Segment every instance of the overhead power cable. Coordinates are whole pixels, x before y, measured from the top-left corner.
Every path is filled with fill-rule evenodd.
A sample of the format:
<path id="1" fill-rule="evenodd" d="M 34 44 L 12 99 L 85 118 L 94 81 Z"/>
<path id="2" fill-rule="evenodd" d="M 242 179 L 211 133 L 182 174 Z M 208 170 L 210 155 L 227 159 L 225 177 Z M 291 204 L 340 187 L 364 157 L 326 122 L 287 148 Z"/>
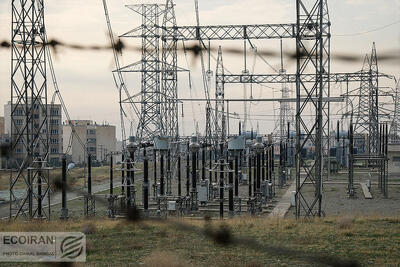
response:
<path id="1" fill-rule="evenodd" d="M 391 23 L 383 26 L 366 31 L 353 33 L 343 34 L 335 34 L 332 36 L 341 37 L 349 37 L 362 35 L 378 31 L 385 29 L 392 26 L 400 23 L 400 20 L 398 20 L 396 21 Z"/>

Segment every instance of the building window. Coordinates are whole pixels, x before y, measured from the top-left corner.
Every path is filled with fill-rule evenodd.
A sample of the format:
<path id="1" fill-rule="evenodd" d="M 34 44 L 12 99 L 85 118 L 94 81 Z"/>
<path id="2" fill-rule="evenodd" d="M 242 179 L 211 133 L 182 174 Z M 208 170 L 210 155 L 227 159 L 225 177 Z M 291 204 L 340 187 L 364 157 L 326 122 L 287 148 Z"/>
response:
<path id="1" fill-rule="evenodd" d="M 59 140 L 57 139 L 53 139 L 52 137 L 51 142 L 51 144 L 59 144 Z"/>
<path id="2" fill-rule="evenodd" d="M 51 153 L 54 154 L 58 153 L 58 148 L 51 148 Z"/>
<path id="3" fill-rule="evenodd" d="M 92 143 L 90 144 L 96 143 L 96 139 L 94 138 L 87 138 L 87 143 Z"/>
<path id="4" fill-rule="evenodd" d="M 55 108 L 51 109 L 50 114 L 53 116 L 58 116 L 59 114 L 59 110 L 57 109 L 53 109 Z"/>
<path id="5" fill-rule="evenodd" d="M 22 116 L 23 114 L 23 110 L 21 109 L 16 109 L 14 113 L 14 115 L 18 116 Z"/>
<path id="6" fill-rule="evenodd" d="M 23 149 L 21 148 L 16 148 L 16 153 L 20 154 L 23 153 Z"/>
<path id="7" fill-rule="evenodd" d="M 392 159 L 392 162 L 394 163 L 392 163 L 394 167 L 400 167 L 400 157 L 396 156 L 395 155 Z"/>
<path id="8" fill-rule="evenodd" d="M 94 147 L 90 147 L 89 150 L 91 152 L 95 152 L 96 150 L 96 148 Z"/>
<path id="9" fill-rule="evenodd" d="M 50 122 L 51 125 L 59 125 L 59 120 L 55 119 L 51 119 Z"/>
<path id="10" fill-rule="evenodd" d="M 88 131 L 87 129 L 87 134 L 93 135 L 97 132 L 93 129 L 89 129 Z"/>
<path id="11" fill-rule="evenodd" d="M 15 122 L 16 125 L 22 125 L 23 124 L 23 120 L 21 119 L 16 119 Z"/>
<path id="12" fill-rule="evenodd" d="M 51 129 L 51 134 L 54 135 L 58 135 L 58 129 Z"/>

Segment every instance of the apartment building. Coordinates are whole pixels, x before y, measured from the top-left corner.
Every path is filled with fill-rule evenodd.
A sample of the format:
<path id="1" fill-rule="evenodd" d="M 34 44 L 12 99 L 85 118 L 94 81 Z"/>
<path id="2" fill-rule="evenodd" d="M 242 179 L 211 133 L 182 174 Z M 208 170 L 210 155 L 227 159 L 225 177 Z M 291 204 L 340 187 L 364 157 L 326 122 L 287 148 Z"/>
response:
<path id="1" fill-rule="evenodd" d="M 40 137 L 41 141 L 36 144 L 33 151 L 35 156 L 44 155 L 47 145 L 48 147 L 48 153 L 49 164 L 53 166 L 59 165 L 61 157 L 63 140 L 62 137 L 62 112 L 61 105 L 57 104 L 48 104 L 43 106 L 35 104 L 33 111 L 33 119 L 27 127 L 26 122 L 26 110 L 31 110 L 31 108 L 21 104 L 17 106 L 12 106 L 10 101 L 4 107 L 4 134 L 9 135 L 12 140 L 16 140 L 19 135 L 17 132 L 24 131 L 25 133 L 16 146 L 14 152 L 14 158 L 21 163 L 26 156 L 27 151 L 25 145 L 27 138 L 26 129 L 32 129 L 32 127 L 37 129 L 41 128 Z M 12 123 L 11 117 L 12 107 L 14 110 L 14 123 Z M 46 117 L 47 119 L 47 128 L 46 125 Z"/>
<path id="2" fill-rule="evenodd" d="M 94 161 L 102 162 L 107 160 L 107 154 L 116 150 L 116 127 L 108 124 L 98 124 L 95 122 L 88 120 L 75 120 L 71 121 L 71 125 L 67 122 L 63 122 L 63 137 L 64 141 L 63 148 L 64 153 L 66 153 L 71 156 L 73 162 L 78 163 L 83 163 L 86 161 L 87 155 L 82 145 L 86 146 Z M 72 134 L 72 124 L 76 134 Z"/>
<path id="3" fill-rule="evenodd" d="M 0 136 L 1 136 L 5 134 L 5 132 L 4 117 L 0 117 Z"/>

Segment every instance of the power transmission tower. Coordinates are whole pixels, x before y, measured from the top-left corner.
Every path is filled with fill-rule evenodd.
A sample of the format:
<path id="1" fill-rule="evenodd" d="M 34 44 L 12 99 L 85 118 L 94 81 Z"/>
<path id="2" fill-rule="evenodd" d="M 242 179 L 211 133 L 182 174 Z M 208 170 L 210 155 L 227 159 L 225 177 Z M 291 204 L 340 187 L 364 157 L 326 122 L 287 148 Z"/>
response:
<path id="1" fill-rule="evenodd" d="M 177 139 L 179 135 L 178 120 L 178 105 L 177 98 L 178 100 L 177 79 L 177 44 L 176 31 L 172 31 L 172 38 L 166 38 L 166 31 L 167 27 L 177 28 L 174 8 L 174 4 L 172 0 L 167 0 L 165 6 L 165 12 L 163 17 L 162 44 L 162 73 L 161 95 L 163 99 L 162 112 L 162 119 L 164 135 L 170 136 L 175 139 Z"/>
<path id="2" fill-rule="evenodd" d="M 136 133 L 136 137 L 140 140 L 147 140 L 151 139 L 155 136 L 164 134 L 166 131 L 161 115 L 163 98 L 161 93 L 160 74 L 162 74 L 160 56 L 160 25 L 159 20 L 164 11 L 164 5 L 154 4 L 139 4 L 137 5 L 127 5 L 127 7 L 142 16 L 142 25 L 122 35 L 121 37 L 140 37 L 142 42 L 142 52 L 141 61 L 129 65 L 121 68 L 116 71 L 123 72 L 137 72 L 141 73 L 141 93 L 137 94 L 138 100 L 132 98 L 125 100 L 128 102 L 135 102 L 140 103 L 139 119 Z M 163 89 L 167 90 L 175 86 L 175 77 L 173 74 L 170 81 L 167 74 L 163 72 Z M 174 55 L 167 52 L 162 56 L 173 61 Z M 162 21 L 168 24 L 173 23 L 173 18 Z M 169 110 L 171 104 L 168 102 L 162 107 Z M 163 42 L 163 46 L 175 45 L 172 43 Z M 166 69 L 166 64 L 162 66 Z"/>
<path id="3" fill-rule="evenodd" d="M 399 79 L 396 86 L 393 101 L 394 99 L 394 111 L 393 118 L 391 124 L 390 133 L 391 141 L 394 143 L 398 143 L 400 140 L 400 81 Z"/>
<path id="4" fill-rule="evenodd" d="M 329 109 L 323 101 L 324 96 L 329 97 L 329 73 L 330 59 L 329 52 L 330 24 L 326 0 L 318 0 L 312 5 L 308 5 L 302 0 L 296 0 L 297 20 L 296 50 L 297 58 L 296 89 L 296 195 L 296 217 L 304 216 L 306 217 L 323 215 L 322 206 L 322 183 L 323 161 L 323 136 L 325 123 L 329 125 Z M 301 155 L 303 149 L 309 143 L 315 146 L 315 161 L 309 165 Z M 304 80 L 304 75 L 308 68 L 315 69 L 315 82 L 307 84 Z M 315 121 L 308 125 L 304 117 L 306 110 L 310 105 L 315 115 Z M 304 186 L 307 182 L 311 182 L 314 187 L 314 194 L 307 194 Z M 328 117 L 323 116 L 325 108 L 327 111 Z M 301 97 L 306 97 L 305 101 L 301 101 Z M 323 75 L 328 73 L 328 77 Z"/>
<path id="5" fill-rule="evenodd" d="M 50 198 L 48 173 L 45 169 L 48 162 L 49 148 L 49 137 L 50 131 L 48 119 L 46 61 L 46 33 L 44 21 L 44 9 L 43 0 L 31 1 L 18 1 L 12 0 L 12 44 L 11 67 L 11 134 L 12 144 L 10 188 L 10 220 L 12 216 L 16 218 L 22 215 L 25 219 L 40 218 L 50 218 L 50 209 L 47 213 L 41 206 L 47 197 L 47 204 L 50 208 Z M 24 190 L 23 194 L 17 194 L 19 187 Z"/>
<path id="6" fill-rule="evenodd" d="M 215 110 L 215 141 L 217 142 L 216 147 L 218 147 L 217 144 L 223 143 L 226 141 L 225 118 L 225 109 L 224 104 L 225 106 L 224 99 L 225 95 L 224 88 L 224 83 L 217 79 L 216 82 L 215 99 L 216 97 Z M 224 70 L 221 45 L 219 47 L 217 61 L 216 70 L 216 74 L 223 76 L 224 74 Z"/>
<path id="7" fill-rule="evenodd" d="M 366 55 L 363 66 L 362 71 L 368 73 L 368 76 L 361 80 L 358 99 L 358 106 L 354 109 L 358 110 L 355 114 L 356 121 L 354 127 L 354 132 L 357 134 L 368 133 L 368 141 L 366 150 L 366 154 L 373 155 L 378 153 L 379 145 L 379 115 L 378 92 L 379 85 L 378 84 L 379 77 L 378 73 L 377 56 L 375 43 L 373 43 L 372 51 L 370 56 Z"/>
<path id="8" fill-rule="evenodd" d="M 280 141 L 284 142 L 288 135 L 288 128 L 287 126 L 289 122 L 291 124 L 289 125 L 294 125 L 293 122 L 294 117 L 293 110 L 290 103 L 286 101 L 281 101 L 280 104 L 279 128 L 279 136 Z M 287 83 L 285 82 L 281 84 L 281 98 L 283 99 L 287 99 L 290 97 L 290 93 L 291 93 Z M 278 74 L 284 77 L 285 77 L 287 73 L 285 68 L 284 70 L 283 60 L 282 41 L 281 39 L 281 68 Z"/>

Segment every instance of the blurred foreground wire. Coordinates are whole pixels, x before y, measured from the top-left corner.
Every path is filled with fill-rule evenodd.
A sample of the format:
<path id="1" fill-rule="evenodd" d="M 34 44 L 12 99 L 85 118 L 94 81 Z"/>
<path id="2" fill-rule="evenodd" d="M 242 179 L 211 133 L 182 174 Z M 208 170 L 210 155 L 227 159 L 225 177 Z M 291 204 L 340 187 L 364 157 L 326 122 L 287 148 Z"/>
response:
<path id="1" fill-rule="evenodd" d="M 52 49 L 54 53 L 58 53 L 58 48 L 64 48 L 76 50 L 89 51 L 111 50 L 113 47 L 109 45 L 83 45 L 63 42 L 55 39 L 51 39 L 46 43 L 39 43 L 36 45 L 43 45 L 48 46 Z M 386 62 L 398 64 L 400 57 L 400 49 L 393 49 L 385 51 L 379 53 L 378 60 Z M 196 44 L 184 47 L 179 45 L 177 48 L 178 51 L 186 51 L 190 53 L 195 57 L 200 56 L 200 51 L 204 50 L 217 52 L 218 48 L 214 47 L 206 48 Z M 346 54 L 337 53 L 330 56 L 333 59 L 344 62 L 353 62 L 362 61 L 365 56 L 352 53 Z M 124 51 L 142 52 L 143 51 L 141 46 L 127 46 L 122 40 L 118 40 L 115 44 L 115 49 L 118 53 L 122 53 Z M 275 57 L 280 58 L 280 51 L 277 51 L 261 49 L 256 51 L 259 55 L 267 57 Z M 298 54 L 294 52 L 287 52 L 283 55 L 290 60 L 295 60 L 299 57 L 303 57 L 307 52 L 304 50 Z M 229 47 L 225 47 L 222 52 L 235 55 L 243 55 L 243 49 Z M 5 40 L 0 43 L 0 48 L 5 49 L 11 49 L 11 42 Z"/>

